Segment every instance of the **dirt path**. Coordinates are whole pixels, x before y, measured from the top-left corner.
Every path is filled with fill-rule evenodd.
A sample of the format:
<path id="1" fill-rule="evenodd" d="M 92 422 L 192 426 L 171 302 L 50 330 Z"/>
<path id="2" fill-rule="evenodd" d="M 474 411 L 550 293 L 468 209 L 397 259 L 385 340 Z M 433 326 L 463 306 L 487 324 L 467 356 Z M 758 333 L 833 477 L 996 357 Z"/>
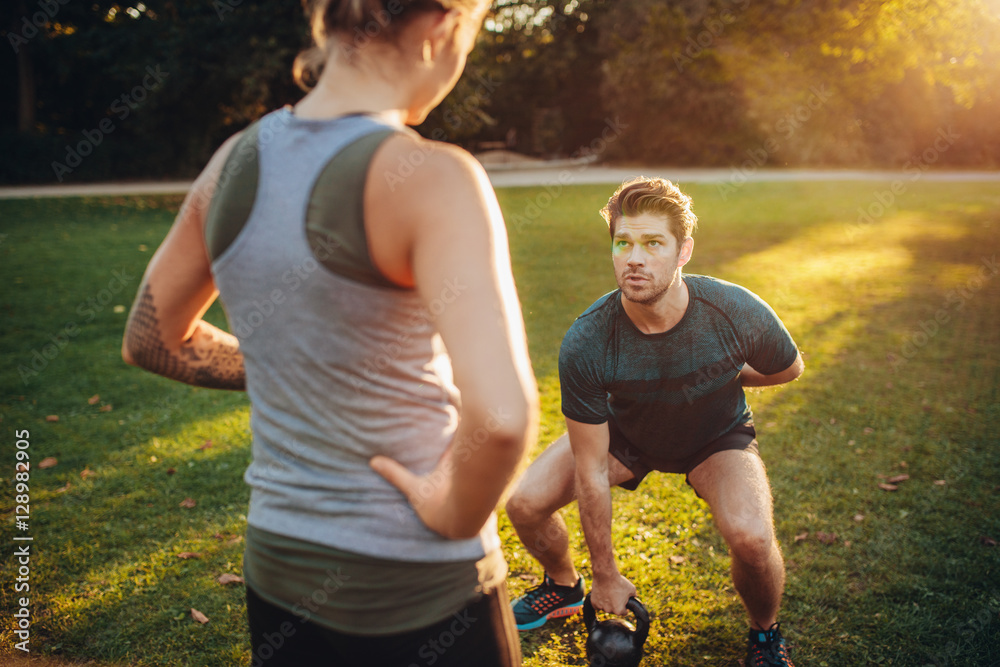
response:
<path id="1" fill-rule="evenodd" d="M 492 184 L 496 187 L 510 187 L 544 185 L 577 185 L 601 183 L 620 183 L 625 179 L 640 175 L 664 177 L 679 183 L 730 183 L 737 185 L 743 182 L 844 180 L 851 181 L 891 181 L 899 179 L 909 183 L 914 175 L 896 171 L 837 170 L 792 170 L 725 168 L 721 169 L 636 166 L 632 167 L 603 167 L 572 160 L 495 162 L 484 159 Z M 0 199 L 51 197 L 157 194 L 185 194 L 191 185 L 190 181 L 106 183 L 64 185 L 0 186 Z M 950 182 L 977 181 L 1000 182 L 1000 171 L 929 171 L 919 175 L 919 179 L 930 182 Z"/>

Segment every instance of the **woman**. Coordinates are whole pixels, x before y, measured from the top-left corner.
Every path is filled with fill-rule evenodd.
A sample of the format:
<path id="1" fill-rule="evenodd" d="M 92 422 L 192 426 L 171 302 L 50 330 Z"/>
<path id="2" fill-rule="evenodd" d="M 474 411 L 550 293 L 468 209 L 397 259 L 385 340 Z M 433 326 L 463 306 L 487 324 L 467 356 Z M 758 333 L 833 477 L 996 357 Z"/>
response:
<path id="1" fill-rule="evenodd" d="M 253 460 L 244 477 L 251 487 L 244 566 L 254 665 L 518 665 L 521 657 L 507 597 L 494 509 L 535 433 L 537 399 L 499 206 L 483 170 L 466 151 L 423 139 L 405 126 L 419 124 L 456 84 L 489 4 L 480 0 L 318 0 L 311 16 L 315 46 L 295 63 L 297 80 L 316 84 L 295 107 L 276 110 L 224 144 L 196 181 L 173 227 L 148 266 L 124 335 L 123 356 L 127 362 L 184 382 L 207 387 L 246 389 L 252 404 Z M 219 295 L 235 337 L 200 319 Z"/>

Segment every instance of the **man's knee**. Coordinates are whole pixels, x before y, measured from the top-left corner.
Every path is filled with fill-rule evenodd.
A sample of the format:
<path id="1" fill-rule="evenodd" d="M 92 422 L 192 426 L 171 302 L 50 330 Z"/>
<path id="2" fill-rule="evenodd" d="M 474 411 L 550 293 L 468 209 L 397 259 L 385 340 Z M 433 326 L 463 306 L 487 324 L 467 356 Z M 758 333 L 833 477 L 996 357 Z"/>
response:
<path id="1" fill-rule="evenodd" d="M 745 524 L 733 525 L 728 532 L 727 539 L 732 556 L 751 568 L 760 569 L 767 567 L 773 557 L 773 553 L 778 547 L 774 538 L 773 531 L 764 526 Z"/>
<path id="2" fill-rule="evenodd" d="M 544 518 L 536 505 L 528 495 L 517 488 L 507 501 L 505 505 L 505 509 L 508 517 L 515 526 L 531 525 L 539 521 Z"/>

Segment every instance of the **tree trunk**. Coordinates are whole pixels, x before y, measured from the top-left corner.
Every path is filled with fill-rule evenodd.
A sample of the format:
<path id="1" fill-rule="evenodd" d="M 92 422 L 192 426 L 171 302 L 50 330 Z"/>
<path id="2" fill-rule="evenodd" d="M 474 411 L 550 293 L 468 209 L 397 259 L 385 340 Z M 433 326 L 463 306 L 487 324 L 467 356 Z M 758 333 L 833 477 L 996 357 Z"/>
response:
<path id="1" fill-rule="evenodd" d="M 35 130 L 36 120 L 37 97 L 34 64 L 31 57 L 31 42 L 20 45 L 16 54 L 18 73 L 18 131 L 22 133 L 30 133 Z M 18 16 L 27 16 L 28 10 L 25 0 L 18 0 Z"/>

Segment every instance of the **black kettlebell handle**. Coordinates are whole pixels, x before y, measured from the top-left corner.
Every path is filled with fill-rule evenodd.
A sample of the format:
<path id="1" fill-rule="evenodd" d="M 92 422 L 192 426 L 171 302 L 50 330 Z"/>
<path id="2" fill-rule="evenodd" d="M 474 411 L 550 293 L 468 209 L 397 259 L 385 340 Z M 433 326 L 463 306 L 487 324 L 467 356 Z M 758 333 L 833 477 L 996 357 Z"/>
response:
<path id="1" fill-rule="evenodd" d="M 648 611 L 644 606 L 635 596 L 629 598 L 627 605 L 627 609 L 632 612 L 636 619 L 636 640 L 639 647 L 643 646 L 648 636 L 649 628 L 649 616 Z M 589 633 L 593 631 L 596 624 L 596 613 L 588 593 L 585 598 L 583 606 L 583 611 L 585 626 Z"/>
<path id="2" fill-rule="evenodd" d="M 636 619 L 636 645 L 641 648 L 647 639 L 649 630 L 649 616 L 648 611 L 642 603 L 635 597 L 630 597 L 627 604 L 627 609 L 632 612 Z"/>

